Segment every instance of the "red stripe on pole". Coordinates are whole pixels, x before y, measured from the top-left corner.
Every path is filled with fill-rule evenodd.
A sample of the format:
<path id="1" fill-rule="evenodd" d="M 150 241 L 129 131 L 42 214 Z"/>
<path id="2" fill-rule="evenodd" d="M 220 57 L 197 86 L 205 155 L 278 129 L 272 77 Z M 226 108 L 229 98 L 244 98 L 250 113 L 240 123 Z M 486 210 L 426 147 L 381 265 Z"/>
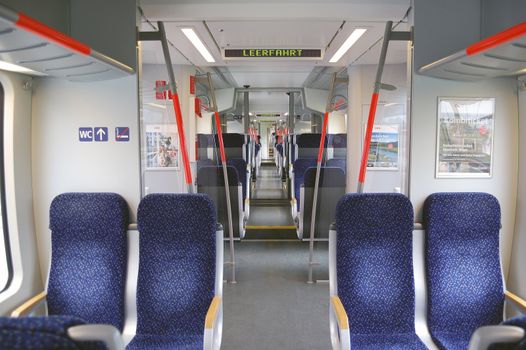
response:
<path id="1" fill-rule="evenodd" d="M 173 102 L 175 113 L 181 149 L 185 174 L 186 183 L 191 186 L 192 182 L 192 177 L 187 149 L 185 139 L 182 116 L 178 94 L 177 93 L 171 94 L 170 98 L 174 101 Z"/>
<path id="2" fill-rule="evenodd" d="M 226 164 L 226 157 L 224 147 L 223 138 L 219 114 L 216 110 L 215 115 L 215 119 L 217 127 L 217 131 L 218 135 L 220 150 L 221 160 L 223 164 Z"/>
<path id="3" fill-rule="evenodd" d="M 327 112 L 326 111 L 324 117 L 322 133 L 320 143 L 317 161 L 319 164 L 322 160 L 324 148 L 326 134 L 327 130 L 328 118 L 329 113 Z"/>
<path id="4" fill-rule="evenodd" d="M 62 46 L 77 52 L 84 55 L 91 55 L 91 48 L 88 46 L 46 25 L 22 13 L 18 13 L 19 17 L 15 24 L 18 27 L 24 29 L 40 36 Z"/>
<path id="5" fill-rule="evenodd" d="M 369 153 L 370 144 L 371 140 L 377 106 L 378 103 L 379 93 L 373 93 L 372 95 L 370 108 L 368 118 L 368 120 L 363 149 L 360 169 L 359 176 L 359 183 L 364 183 Z"/>
<path id="6" fill-rule="evenodd" d="M 498 33 L 478 42 L 467 47 L 466 50 L 467 55 L 473 55 L 492 48 L 497 46 L 505 42 L 509 41 L 526 34 L 526 21 L 525 21 L 502 32 Z"/>

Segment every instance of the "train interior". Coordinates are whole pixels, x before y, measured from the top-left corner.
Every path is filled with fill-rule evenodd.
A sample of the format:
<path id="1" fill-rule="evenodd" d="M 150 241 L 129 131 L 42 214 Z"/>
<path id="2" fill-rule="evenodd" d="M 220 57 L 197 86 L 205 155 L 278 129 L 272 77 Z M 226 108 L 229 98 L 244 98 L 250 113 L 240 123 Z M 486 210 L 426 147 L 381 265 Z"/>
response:
<path id="1" fill-rule="evenodd" d="M 334 349 L 431 349 L 435 350 L 526 349 L 526 258 L 525 183 L 526 53 L 526 3 L 522 0 L 324 0 L 111 0 L 0 0 L 0 349 Z"/>

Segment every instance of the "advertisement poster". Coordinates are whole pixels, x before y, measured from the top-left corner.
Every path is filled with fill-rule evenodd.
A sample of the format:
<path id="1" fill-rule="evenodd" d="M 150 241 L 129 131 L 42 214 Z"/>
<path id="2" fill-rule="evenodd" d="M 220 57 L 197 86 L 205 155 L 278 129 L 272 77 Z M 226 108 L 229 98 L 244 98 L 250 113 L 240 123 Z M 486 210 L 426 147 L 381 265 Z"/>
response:
<path id="1" fill-rule="evenodd" d="M 399 161 L 399 125 L 391 125 L 381 124 L 379 125 L 374 125 L 373 128 L 369 152 L 368 162 L 367 164 L 368 170 L 397 170 Z"/>
<path id="2" fill-rule="evenodd" d="M 469 178 L 492 177 L 492 166 L 495 98 L 439 98 L 438 105 L 436 178 Z"/>
<path id="3" fill-rule="evenodd" d="M 179 168 L 178 151 L 178 146 L 177 129 L 175 124 L 151 124 L 145 126 L 146 136 L 146 149 L 147 153 L 146 157 L 146 168 Z"/>

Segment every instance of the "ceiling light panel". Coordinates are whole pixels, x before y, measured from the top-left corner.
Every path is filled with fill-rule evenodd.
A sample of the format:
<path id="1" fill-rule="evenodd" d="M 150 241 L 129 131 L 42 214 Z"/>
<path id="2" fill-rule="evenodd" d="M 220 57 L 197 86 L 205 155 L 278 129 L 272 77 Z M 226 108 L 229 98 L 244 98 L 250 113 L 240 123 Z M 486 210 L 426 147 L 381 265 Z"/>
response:
<path id="1" fill-rule="evenodd" d="M 181 28 L 181 30 L 188 39 L 199 52 L 208 63 L 214 63 L 215 61 L 214 57 L 212 55 L 206 47 L 193 28 Z"/>
<path id="2" fill-rule="evenodd" d="M 341 46 L 332 57 L 329 61 L 330 63 L 334 63 L 338 62 L 345 53 L 355 44 L 366 31 L 366 29 L 362 28 L 358 28 L 353 31 Z"/>

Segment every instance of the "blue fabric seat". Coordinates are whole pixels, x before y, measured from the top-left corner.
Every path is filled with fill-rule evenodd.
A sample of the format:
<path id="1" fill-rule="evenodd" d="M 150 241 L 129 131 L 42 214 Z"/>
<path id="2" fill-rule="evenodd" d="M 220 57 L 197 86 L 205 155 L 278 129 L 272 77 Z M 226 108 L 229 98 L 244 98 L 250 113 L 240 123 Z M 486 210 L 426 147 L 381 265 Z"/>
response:
<path id="1" fill-rule="evenodd" d="M 247 163 L 244 159 L 238 158 L 227 158 L 227 165 L 231 166 L 235 168 L 237 172 L 239 181 L 242 185 L 243 193 L 243 199 L 247 199 Z M 243 209 L 244 207 L 244 200 L 243 202 Z"/>
<path id="2" fill-rule="evenodd" d="M 304 182 L 304 175 L 306 170 L 311 167 L 316 167 L 316 159 L 312 158 L 298 158 L 294 163 L 293 169 L 294 175 L 294 194 L 296 199 L 297 209 L 299 212 L 300 208 L 300 190 L 301 186 Z"/>
<path id="3" fill-rule="evenodd" d="M 136 335 L 126 349 L 202 349 L 205 317 L 215 292 L 216 264 L 216 210 L 211 200 L 205 194 L 152 194 L 143 198 L 138 207 L 138 229 L 140 233 L 140 249 L 139 270 L 137 286 L 137 326 Z"/>
<path id="4" fill-rule="evenodd" d="M 389 334 L 352 334 L 351 339 L 352 349 L 369 350 L 377 350 L 381 349 L 398 350 L 421 349 L 427 349 L 423 347 L 422 342 L 414 332 L 409 333 Z"/>
<path id="5" fill-rule="evenodd" d="M 409 199 L 403 195 L 392 193 L 376 193 L 374 194 L 346 194 L 338 203 L 336 211 L 336 257 L 330 256 L 335 259 L 336 271 L 336 291 L 331 289 L 331 294 L 335 292 L 339 297 L 348 316 L 351 349 L 427 349 L 415 333 L 414 313 L 415 309 L 412 250 L 413 210 Z"/>
<path id="6" fill-rule="evenodd" d="M 85 321 L 77 317 L 65 316 L 50 316 L 46 317 L 23 317 L 19 318 L 5 317 L 0 317 L 0 349 L 19 350 L 35 349 L 44 350 L 54 350 L 58 349 L 77 350 L 81 349 L 86 350 L 103 350 L 107 348 L 104 344 L 97 342 L 84 342 L 80 343 L 73 340 L 67 334 L 68 328 L 79 325 L 84 325 Z"/>
<path id="7" fill-rule="evenodd" d="M 328 160 L 325 165 L 328 167 L 336 167 L 342 169 L 345 174 L 347 170 L 347 164 L 346 159 L 338 158 L 334 158 Z"/>
<path id="8" fill-rule="evenodd" d="M 428 327 L 435 342 L 441 349 L 454 350 L 466 350 L 471 336 L 478 327 L 499 324 L 503 317 L 504 294 L 499 252 L 500 208 L 497 198 L 485 193 L 434 193 L 427 198 L 424 205 L 424 224 L 426 231 L 426 265 L 428 292 Z"/>
<path id="9" fill-rule="evenodd" d="M 58 196 L 51 202 L 50 215 L 51 243 L 52 248 L 51 263 L 47 292 L 48 315 L 67 315 L 79 317 L 88 323 L 112 325 L 122 332 L 124 320 L 124 301 L 127 260 L 127 244 L 128 210 L 127 204 L 120 195 L 112 193 L 66 193 Z"/>

